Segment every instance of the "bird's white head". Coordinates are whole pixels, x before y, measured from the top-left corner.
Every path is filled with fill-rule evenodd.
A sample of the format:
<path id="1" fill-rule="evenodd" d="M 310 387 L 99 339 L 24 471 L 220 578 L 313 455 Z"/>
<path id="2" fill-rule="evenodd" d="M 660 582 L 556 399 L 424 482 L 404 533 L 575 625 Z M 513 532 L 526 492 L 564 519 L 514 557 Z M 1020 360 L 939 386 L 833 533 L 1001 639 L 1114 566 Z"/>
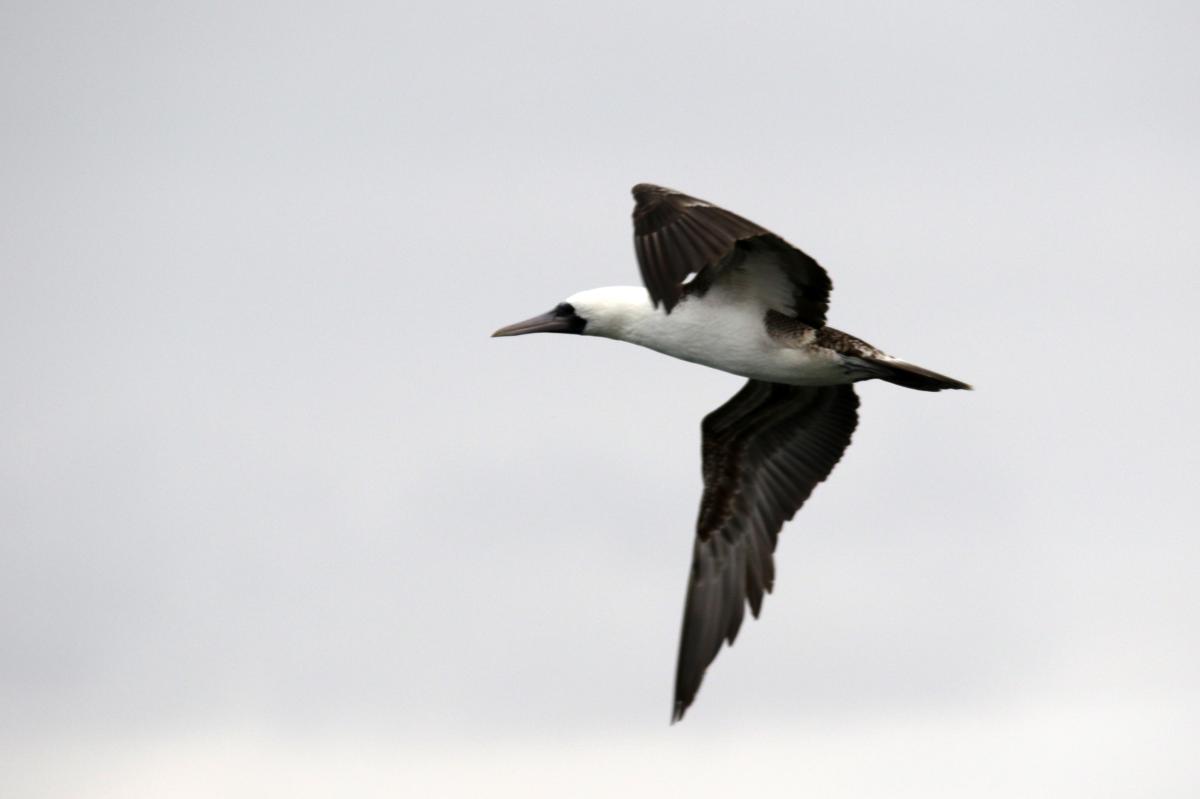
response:
<path id="1" fill-rule="evenodd" d="M 630 325 L 654 313 L 648 293 L 641 287 L 617 286 L 585 290 L 572 295 L 549 312 L 497 330 L 492 336 L 510 336 L 541 332 L 573 333 L 623 339 Z"/>

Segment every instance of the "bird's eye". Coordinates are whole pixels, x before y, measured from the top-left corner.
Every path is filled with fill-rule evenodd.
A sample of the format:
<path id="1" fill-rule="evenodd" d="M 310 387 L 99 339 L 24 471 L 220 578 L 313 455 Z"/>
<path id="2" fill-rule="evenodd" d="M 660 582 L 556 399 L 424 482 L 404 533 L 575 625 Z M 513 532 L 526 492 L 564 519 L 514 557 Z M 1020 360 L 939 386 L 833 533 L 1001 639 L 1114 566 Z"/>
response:
<path id="1" fill-rule="evenodd" d="M 564 302 L 556 306 L 555 311 L 555 317 L 570 317 L 575 315 L 575 308 L 569 303 Z"/>

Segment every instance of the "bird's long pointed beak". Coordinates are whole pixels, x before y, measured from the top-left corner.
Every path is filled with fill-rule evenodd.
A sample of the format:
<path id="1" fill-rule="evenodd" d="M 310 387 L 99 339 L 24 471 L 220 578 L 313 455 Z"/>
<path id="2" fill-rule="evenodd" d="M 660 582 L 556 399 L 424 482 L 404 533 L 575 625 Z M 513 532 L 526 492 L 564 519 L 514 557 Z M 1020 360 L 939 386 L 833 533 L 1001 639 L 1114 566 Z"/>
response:
<path id="1" fill-rule="evenodd" d="M 521 335 L 532 333 L 547 332 L 565 333 L 571 331 L 571 319 L 567 317 L 559 317 L 553 310 L 548 312 L 520 322 L 503 327 L 493 333 L 491 337 L 501 337 Z"/>

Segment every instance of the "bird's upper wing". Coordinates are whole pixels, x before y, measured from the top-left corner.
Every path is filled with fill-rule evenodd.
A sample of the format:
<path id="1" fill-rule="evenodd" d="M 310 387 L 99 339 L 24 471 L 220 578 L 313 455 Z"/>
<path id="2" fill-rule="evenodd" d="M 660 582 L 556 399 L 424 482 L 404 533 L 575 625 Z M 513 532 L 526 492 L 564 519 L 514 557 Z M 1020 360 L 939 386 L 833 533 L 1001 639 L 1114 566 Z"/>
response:
<path id="1" fill-rule="evenodd" d="M 679 720 L 694 699 L 705 672 L 725 641 L 734 642 L 742 621 L 746 601 L 757 618 L 764 592 L 772 590 L 774 571 L 772 556 L 781 525 L 793 516 L 818 484 L 828 476 L 848 445 L 857 422 L 858 399 L 851 385 L 800 387 L 751 380 L 735 395 L 702 422 L 703 493 L 686 599 L 675 687 L 673 719 Z"/>
<path id="2" fill-rule="evenodd" d="M 758 281 L 765 305 L 815 327 L 823 326 L 832 284 L 826 272 L 814 259 L 757 224 L 707 202 L 673 190 L 649 184 L 639 184 L 632 189 L 636 203 L 633 215 L 635 247 L 644 283 L 655 305 L 662 301 L 668 313 L 689 292 L 703 293 L 718 278 L 744 266 L 752 281 Z"/>

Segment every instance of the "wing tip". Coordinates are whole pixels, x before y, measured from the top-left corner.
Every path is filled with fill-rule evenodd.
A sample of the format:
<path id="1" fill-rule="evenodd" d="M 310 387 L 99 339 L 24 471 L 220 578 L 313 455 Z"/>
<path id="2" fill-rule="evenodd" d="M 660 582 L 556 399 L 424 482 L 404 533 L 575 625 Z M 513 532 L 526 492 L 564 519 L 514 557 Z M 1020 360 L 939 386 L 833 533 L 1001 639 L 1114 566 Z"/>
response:
<path id="1" fill-rule="evenodd" d="M 634 184 L 631 190 L 632 195 L 637 199 L 641 195 L 653 193 L 669 193 L 671 190 L 656 184 L 645 182 Z"/>

